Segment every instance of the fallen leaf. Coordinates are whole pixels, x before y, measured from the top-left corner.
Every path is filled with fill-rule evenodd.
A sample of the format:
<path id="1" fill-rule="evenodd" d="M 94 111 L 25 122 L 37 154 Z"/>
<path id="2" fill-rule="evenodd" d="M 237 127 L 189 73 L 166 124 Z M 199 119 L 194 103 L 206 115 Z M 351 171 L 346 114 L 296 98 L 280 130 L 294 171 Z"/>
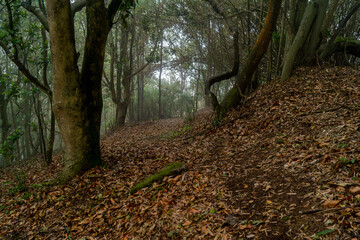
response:
<path id="1" fill-rule="evenodd" d="M 324 207 L 326 208 L 330 208 L 334 207 L 339 204 L 340 201 L 338 200 L 326 200 L 324 203 Z"/>
<path id="2" fill-rule="evenodd" d="M 360 193 L 360 187 L 358 186 L 352 188 L 351 187 L 350 192 L 354 194 L 359 193 Z"/>

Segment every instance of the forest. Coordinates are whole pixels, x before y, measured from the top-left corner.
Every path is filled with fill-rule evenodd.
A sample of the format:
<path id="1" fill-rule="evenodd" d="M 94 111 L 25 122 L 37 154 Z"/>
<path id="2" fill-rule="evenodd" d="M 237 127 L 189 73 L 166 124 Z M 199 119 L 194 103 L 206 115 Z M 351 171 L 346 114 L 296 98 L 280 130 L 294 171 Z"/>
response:
<path id="1" fill-rule="evenodd" d="M 62 0 L 0 0 L 0 239 L 351 239 L 360 239 L 360 114 L 360 0 Z"/>

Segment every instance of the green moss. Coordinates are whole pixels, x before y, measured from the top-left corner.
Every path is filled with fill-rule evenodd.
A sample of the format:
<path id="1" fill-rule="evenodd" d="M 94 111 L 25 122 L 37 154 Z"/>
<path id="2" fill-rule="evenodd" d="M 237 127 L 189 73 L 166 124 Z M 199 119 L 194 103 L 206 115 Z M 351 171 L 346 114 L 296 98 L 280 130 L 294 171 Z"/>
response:
<path id="1" fill-rule="evenodd" d="M 164 168 L 153 175 L 145 179 L 139 183 L 134 186 L 129 192 L 131 194 L 132 194 L 143 188 L 151 186 L 154 182 L 161 180 L 166 176 L 175 175 L 180 173 L 186 168 L 184 164 L 179 162 L 174 162 L 176 163 L 171 163 L 169 164 Z"/>
<path id="2" fill-rule="evenodd" d="M 169 138 L 174 138 L 181 135 L 186 132 L 192 129 L 192 126 L 185 126 L 183 129 L 177 132 L 170 132 L 170 134 L 166 137 Z"/>

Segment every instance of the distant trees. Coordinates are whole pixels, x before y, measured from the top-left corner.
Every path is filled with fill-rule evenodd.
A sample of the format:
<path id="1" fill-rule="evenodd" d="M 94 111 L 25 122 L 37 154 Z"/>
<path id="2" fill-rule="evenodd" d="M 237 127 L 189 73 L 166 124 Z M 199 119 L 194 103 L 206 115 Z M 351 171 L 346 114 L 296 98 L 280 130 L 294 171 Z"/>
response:
<path id="1" fill-rule="evenodd" d="M 347 64 L 359 64 L 359 33 L 358 29 L 360 1 L 354 0 L 267 0 L 237 0 L 231 1 L 203 0 L 138 0 L 136 9 L 134 0 L 81 0 L 71 1 L 67 0 L 13 1 L 1 1 L 0 56 L 0 124 L 2 147 L 0 166 L 41 153 L 45 162 L 51 164 L 52 145 L 61 145 L 60 137 L 55 141 L 56 126 L 54 112 L 64 145 L 64 168 L 60 179 L 66 181 L 78 173 L 101 163 L 99 146 L 100 130 L 105 131 L 111 127 L 121 126 L 127 121 L 139 121 L 172 117 L 182 117 L 205 106 L 213 105 L 220 120 L 227 111 L 243 102 L 247 93 L 261 84 L 269 81 L 280 75 L 285 81 L 296 66 L 326 63 Z M 49 51 L 49 39 L 51 43 L 51 55 Z"/>
<path id="2" fill-rule="evenodd" d="M 44 140 L 37 146 L 41 146 L 41 152 L 44 156 L 44 160 L 47 164 L 51 164 L 52 158 L 53 146 L 55 134 L 55 120 L 51 111 L 52 91 L 48 81 L 47 72 L 48 59 L 47 54 L 47 37 L 44 29 L 41 29 L 39 24 L 32 22 L 30 16 L 22 7 L 29 3 L 18 1 L 10 1 L 6 0 L 3 4 L 2 9 L 2 27 L 0 31 L 1 36 L 0 45 L 6 55 L 31 84 L 42 91 L 48 98 L 50 113 L 48 118 L 50 119 L 50 131 L 46 131 L 46 127 L 40 125 L 45 124 L 43 111 L 44 106 L 39 102 L 36 103 L 39 117 L 37 121 L 39 125 L 39 138 Z M 30 149 L 31 141 L 30 125 L 32 102 L 36 102 L 28 99 L 24 102 L 26 110 L 25 113 L 24 139 L 25 151 L 20 155 L 16 157 L 25 159 L 31 156 Z M 2 76 L 3 87 L 6 85 L 10 86 L 14 84 L 19 88 L 27 89 L 28 82 L 22 82 L 20 73 L 16 74 L 8 72 L 12 67 L 8 60 L 4 59 L 7 66 L 5 70 L 6 74 L 0 73 Z M 9 102 L 5 97 L 3 103 L 3 113 L 7 112 L 6 107 Z M 11 103 L 11 113 L 15 114 L 15 108 L 14 106 L 15 98 Z M 2 131 L 3 137 L 2 143 L 6 144 L 5 137 L 8 132 Z M 13 119 L 12 126 L 14 131 L 17 129 L 16 124 L 16 119 Z M 31 92 L 30 96 L 34 96 L 35 92 Z M 19 146 L 19 143 L 17 139 L 16 144 Z M 19 147 L 17 147 L 17 151 L 20 152 Z M 5 120 L 3 124 L 7 125 Z"/>

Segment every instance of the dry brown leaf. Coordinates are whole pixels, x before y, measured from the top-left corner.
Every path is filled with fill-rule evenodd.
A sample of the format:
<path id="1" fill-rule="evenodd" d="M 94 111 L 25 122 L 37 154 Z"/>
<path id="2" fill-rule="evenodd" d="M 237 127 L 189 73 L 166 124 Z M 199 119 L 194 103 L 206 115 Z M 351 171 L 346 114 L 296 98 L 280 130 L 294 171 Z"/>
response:
<path id="1" fill-rule="evenodd" d="M 323 205 L 324 205 L 325 208 L 331 208 L 337 206 L 340 202 L 340 200 L 326 200 Z"/>

